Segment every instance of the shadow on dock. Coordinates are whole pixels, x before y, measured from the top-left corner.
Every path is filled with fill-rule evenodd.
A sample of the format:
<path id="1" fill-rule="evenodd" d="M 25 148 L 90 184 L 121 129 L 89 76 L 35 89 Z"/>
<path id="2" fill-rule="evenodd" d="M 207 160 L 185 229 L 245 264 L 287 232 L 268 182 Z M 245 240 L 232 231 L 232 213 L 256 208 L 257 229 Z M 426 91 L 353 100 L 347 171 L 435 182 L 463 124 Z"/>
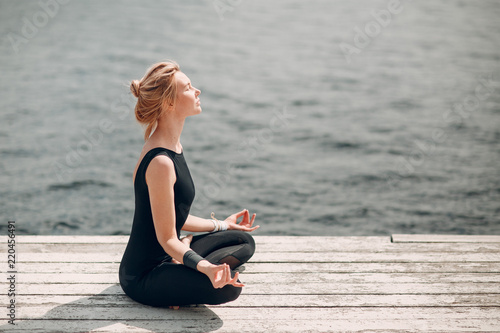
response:
<path id="1" fill-rule="evenodd" d="M 204 305 L 182 307 L 177 310 L 149 306 L 137 303 L 124 294 L 118 284 L 107 288 L 98 294 L 80 298 L 70 302 L 58 305 L 67 295 L 52 295 L 43 303 L 30 304 L 29 300 L 25 302 L 25 298 L 36 298 L 38 295 L 19 295 L 19 303 L 16 308 L 19 318 L 15 320 L 15 325 L 6 323 L 0 326 L 0 332 L 67 332 L 110 331 L 122 332 L 126 331 L 197 332 L 205 332 L 217 330 L 223 326 L 223 322 L 220 317 Z M 48 311 L 37 317 L 38 313 L 43 313 L 45 307 Z M 25 319 L 28 316 L 32 318 Z"/>

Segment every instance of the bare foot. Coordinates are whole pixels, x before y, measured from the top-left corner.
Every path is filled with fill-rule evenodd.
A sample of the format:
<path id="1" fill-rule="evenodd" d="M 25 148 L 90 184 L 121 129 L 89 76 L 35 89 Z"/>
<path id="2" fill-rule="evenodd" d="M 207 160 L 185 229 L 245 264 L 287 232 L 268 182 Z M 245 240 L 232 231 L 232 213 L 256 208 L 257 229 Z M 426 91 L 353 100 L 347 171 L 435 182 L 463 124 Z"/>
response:
<path id="1" fill-rule="evenodd" d="M 192 234 L 188 234 L 188 235 L 182 238 L 181 241 L 183 243 L 189 247 L 191 242 L 193 238 L 193 235 Z"/>

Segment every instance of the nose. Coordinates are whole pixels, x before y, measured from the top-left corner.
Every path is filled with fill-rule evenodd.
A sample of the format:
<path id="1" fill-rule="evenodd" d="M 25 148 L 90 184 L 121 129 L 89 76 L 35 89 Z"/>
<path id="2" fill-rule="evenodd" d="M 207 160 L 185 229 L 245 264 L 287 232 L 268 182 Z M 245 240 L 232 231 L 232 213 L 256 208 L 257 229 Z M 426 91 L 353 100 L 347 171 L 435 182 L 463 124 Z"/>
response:
<path id="1" fill-rule="evenodd" d="M 196 90 L 196 97 L 200 95 L 201 94 L 201 90 L 197 89 Z"/>

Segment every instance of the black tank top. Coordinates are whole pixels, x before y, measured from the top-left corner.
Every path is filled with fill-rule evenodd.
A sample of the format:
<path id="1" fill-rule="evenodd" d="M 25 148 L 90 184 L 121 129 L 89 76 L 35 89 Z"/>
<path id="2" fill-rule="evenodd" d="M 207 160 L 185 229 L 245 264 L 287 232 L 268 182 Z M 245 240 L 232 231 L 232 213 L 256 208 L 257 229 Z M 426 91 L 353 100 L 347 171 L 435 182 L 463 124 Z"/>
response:
<path id="1" fill-rule="evenodd" d="M 174 194 L 177 238 L 179 238 L 181 229 L 187 219 L 195 194 L 195 188 L 187 165 L 182 152 L 180 154 L 165 148 L 157 147 L 147 152 L 138 167 L 134 181 L 135 203 L 135 212 L 130 237 L 120 265 L 120 275 L 126 275 L 128 279 L 138 278 L 145 272 L 155 267 L 161 262 L 170 261 L 171 257 L 167 254 L 159 243 L 157 239 L 153 221 L 148 188 L 145 177 L 147 168 L 152 159 L 158 155 L 167 155 L 173 162 L 175 167 L 176 177 L 176 181 L 174 185 Z"/>

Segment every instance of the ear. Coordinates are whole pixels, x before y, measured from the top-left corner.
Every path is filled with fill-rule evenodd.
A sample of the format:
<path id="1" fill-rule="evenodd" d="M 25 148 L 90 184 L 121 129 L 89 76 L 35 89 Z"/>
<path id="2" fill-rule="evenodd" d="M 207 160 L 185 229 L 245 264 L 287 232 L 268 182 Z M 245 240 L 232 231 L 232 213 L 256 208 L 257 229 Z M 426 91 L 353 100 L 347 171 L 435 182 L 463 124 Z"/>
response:
<path id="1" fill-rule="evenodd" d="M 174 107 L 174 104 L 172 103 L 170 103 L 166 100 L 164 100 L 162 104 L 162 108 L 166 111 L 172 111 Z"/>

